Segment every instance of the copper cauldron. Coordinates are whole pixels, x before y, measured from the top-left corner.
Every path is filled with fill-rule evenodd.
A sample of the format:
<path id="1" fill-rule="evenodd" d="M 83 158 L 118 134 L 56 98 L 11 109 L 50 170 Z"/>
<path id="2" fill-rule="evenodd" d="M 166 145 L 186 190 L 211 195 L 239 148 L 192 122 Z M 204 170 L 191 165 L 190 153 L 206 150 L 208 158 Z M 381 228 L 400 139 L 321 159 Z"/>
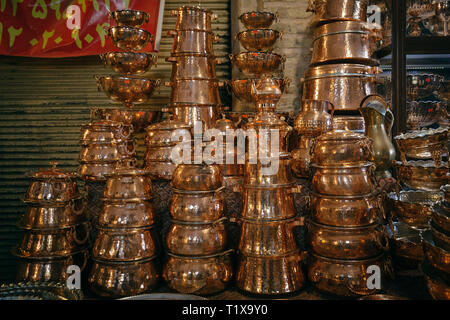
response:
<path id="1" fill-rule="evenodd" d="M 126 200 L 105 200 L 103 203 L 103 208 L 98 217 L 98 226 L 106 228 L 117 228 L 126 227 L 135 228 L 151 226 L 155 220 L 155 213 L 152 204 L 148 201 L 144 201 L 139 199 L 133 200 L 128 199 Z"/>
<path id="2" fill-rule="evenodd" d="M 332 123 L 333 129 L 336 130 L 348 130 L 356 133 L 363 134 L 365 133 L 365 122 L 363 117 L 361 116 L 333 116 Z"/>
<path id="3" fill-rule="evenodd" d="M 106 181 L 106 176 L 114 172 L 117 166 L 117 162 L 90 162 L 86 163 L 81 163 L 80 167 L 78 168 L 78 172 L 83 179 L 89 181 Z"/>
<path id="4" fill-rule="evenodd" d="M 146 72 L 153 66 L 157 66 L 157 55 L 149 53 L 125 52 L 110 52 L 99 55 L 105 66 L 110 66 L 115 72 L 126 75 L 141 74 Z"/>
<path id="5" fill-rule="evenodd" d="M 132 158 L 135 154 L 135 141 L 131 140 L 127 140 L 117 143 L 113 143 L 91 144 L 87 146 L 82 147 L 80 152 L 79 157 L 80 162 L 107 162 L 118 161 L 127 159 Z"/>
<path id="6" fill-rule="evenodd" d="M 166 62 L 167 61 L 172 63 L 172 73 L 171 78 L 172 80 L 193 78 L 194 79 L 216 79 L 215 65 L 221 62 L 214 57 L 208 55 L 202 54 L 178 54 L 166 58 Z"/>
<path id="7" fill-rule="evenodd" d="M 174 172 L 177 166 L 176 164 L 169 162 L 147 161 L 145 163 L 145 169 L 148 173 L 151 178 L 151 179 L 160 180 L 171 180 Z"/>
<path id="8" fill-rule="evenodd" d="M 351 21 L 366 22 L 367 18 L 367 10 L 368 0 L 353 0 L 349 1 L 345 0 L 335 0 L 331 1 L 323 0 L 310 0 L 308 5 L 307 12 L 314 12 L 313 23 L 315 25 L 319 25 L 335 21 Z"/>
<path id="9" fill-rule="evenodd" d="M 246 160 L 245 167 L 244 184 L 256 186 L 275 186 L 291 184 L 293 180 L 291 169 L 291 158 L 290 154 L 280 154 L 279 158 L 259 158 L 256 164 L 249 163 L 251 162 Z"/>
<path id="10" fill-rule="evenodd" d="M 450 274 L 450 251 L 445 250 L 439 247 L 435 242 L 432 235 L 431 230 L 427 230 L 422 233 L 423 245 L 425 256 L 428 262 L 435 268 L 448 274 Z"/>
<path id="11" fill-rule="evenodd" d="M 440 203 L 434 204 L 432 207 L 432 221 L 441 229 L 445 232 L 450 235 L 450 209 L 445 206 L 441 201 Z"/>
<path id="12" fill-rule="evenodd" d="M 172 186 L 173 188 L 182 190 L 191 191 L 211 191 L 219 189 L 223 184 L 223 178 L 220 169 L 217 165 L 195 164 L 181 164 L 177 166 L 177 167 L 173 175 Z"/>
<path id="13" fill-rule="evenodd" d="M 215 105 L 220 104 L 220 96 L 217 88 L 223 86 L 223 82 L 220 82 L 214 79 L 179 79 L 164 83 L 168 87 L 172 87 L 170 101 L 177 104 L 192 104 Z"/>
<path id="14" fill-rule="evenodd" d="M 172 113 L 173 118 L 190 126 L 193 127 L 199 123 L 201 123 L 203 130 L 209 129 L 214 127 L 215 122 L 219 119 L 219 114 L 223 108 L 221 105 L 209 104 L 204 105 L 202 104 L 192 104 L 176 103 L 168 106 L 165 110 Z"/>
<path id="15" fill-rule="evenodd" d="M 171 30 L 167 32 L 168 36 L 173 36 L 174 38 L 172 50 L 172 54 L 181 54 L 185 53 L 196 54 L 202 54 L 213 55 L 214 51 L 213 47 L 213 43 L 218 41 L 219 37 L 215 35 L 210 31 L 187 29 L 189 30 Z"/>
<path id="16" fill-rule="evenodd" d="M 211 31 L 211 21 L 217 20 L 218 16 L 217 15 L 206 9 L 199 6 L 196 7 L 192 6 L 182 6 L 170 12 L 171 16 L 177 16 L 177 21 L 175 27 L 176 30 L 188 30 L 192 29 L 197 30 Z"/>

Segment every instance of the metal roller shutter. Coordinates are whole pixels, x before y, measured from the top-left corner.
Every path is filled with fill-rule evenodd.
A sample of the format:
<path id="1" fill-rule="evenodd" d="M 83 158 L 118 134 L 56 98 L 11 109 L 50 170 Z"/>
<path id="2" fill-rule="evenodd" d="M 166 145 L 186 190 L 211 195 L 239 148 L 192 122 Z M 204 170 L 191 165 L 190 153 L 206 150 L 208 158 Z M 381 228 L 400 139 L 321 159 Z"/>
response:
<path id="1" fill-rule="evenodd" d="M 0 56 L 0 282 L 15 280 L 16 259 L 10 253 L 10 248 L 20 241 L 22 234 L 15 224 L 26 208 L 19 198 L 26 192 L 29 181 L 24 175 L 27 171 L 34 171 L 47 166 L 50 160 L 57 160 L 62 168 L 76 171 L 78 164 L 80 126 L 89 121 L 89 108 L 93 106 L 106 107 L 113 105 L 102 92 L 98 93 L 94 75 L 111 73 L 111 70 L 104 68 L 97 56 L 65 59 L 37 59 Z M 217 74 L 220 79 L 230 79 L 231 67 L 226 56 L 230 51 L 230 0 L 202 0 L 201 5 L 214 11 L 220 18 L 213 23 L 213 31 L 222 38 L 214 45 L 216 56 L 223 57 L 226 63 L 217 66 Z M 176 18 L 169 15 L 170 11 L 188 3 L 188 1 L 166 0 L 163 30 L 159 55 L 158 67 L 144 75 L 150 78 L 166 80 L 170 78 L 171 64 L 164 61 L 170 54 L 173 38 L 166 36 L 167 31 L 174 27 Z M 168 102 L 170 90 L 162 85 L 160 93 L 156 92 L 148 105 L 141 108 L 162 107 Z M 227 94 L 222 92 L 223 102 L 228 103 Z M 143 153 L 142 139 L 140 139 L 139 155 Z"/>

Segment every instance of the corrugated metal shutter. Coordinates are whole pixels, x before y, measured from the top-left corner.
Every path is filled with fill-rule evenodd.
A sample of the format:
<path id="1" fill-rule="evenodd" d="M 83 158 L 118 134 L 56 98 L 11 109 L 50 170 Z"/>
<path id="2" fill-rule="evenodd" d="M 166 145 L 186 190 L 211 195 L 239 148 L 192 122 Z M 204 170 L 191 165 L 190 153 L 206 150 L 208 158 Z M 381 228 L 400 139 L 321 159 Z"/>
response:
<path id="1" fill-rule="evenodd" d="M 94 75 L 112 73 L 101 65 L 99 58 L 95 56 L 65 59 L 43 59 L 21 58 L 0 56 L 0 282 L 14 280 L 15 276 L 16 260 L 8 251 L 21 240 L 22 232 L 15 226 L 18 219 L 26 208 L 19 198 L 26 192 L 29 181 L 24 175 L 27 171 L 35 171 L 43 167 L 47 167 L 50 160 L 57 160 L 62 168 L 76 171 L 78 164 L 80 126 L 89 121 L 89 108 L 93 106 L 104 107 L 112 107 L 111 103 L 102 92 L 97 91 Z M 173 38 L 166 36 L 167 31 L 174 27 L 176 18 L 169 15 L 170 11 L 182 5 L 186 5 L 187 1 L 166 0 L 165 12 L 158 67 L 149 72 L 146 77 L 166 80 L 170 78 L 171 64 L 164 61 L 170 54 Z M 216 56 L 225 57 L 230 51 L 230 0 L 202 0 L 201 5 L 216 12 L 220 18 L 213 24 L 213 31 L 222 38 L 215 45 Z M 156 93 L 149 103 L 149 107 L 160 107 L 168 103 L 170 90 L 162 86 L 160 93 Z M 229 79 L 231 72 L 229 63 L 217 66 L 217 74 L 220 79 Z M 143 139 L 140 139 L 139 154 L 143 153 Z"/>

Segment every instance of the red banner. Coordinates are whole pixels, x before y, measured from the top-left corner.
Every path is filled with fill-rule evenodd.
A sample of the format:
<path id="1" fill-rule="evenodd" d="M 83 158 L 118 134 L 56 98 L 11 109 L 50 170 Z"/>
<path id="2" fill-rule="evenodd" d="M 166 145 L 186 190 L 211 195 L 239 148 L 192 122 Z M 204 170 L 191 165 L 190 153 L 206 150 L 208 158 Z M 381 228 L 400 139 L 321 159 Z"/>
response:
<path id="1" fill-rule="evenodd" d="M 161 32 L 164 8 L 164 0 L 0 0 L 0 54 L 5 55 L 40 57 L 49 57 L 47 58 L 93 55 L 111 51 L 120 51 L 113 44 L 110 38 L 106 37 L 106 30 L 116 22 L 107 15 L 109 11 L 128 9 L 144 11 L 150 15 L 150 21 L 140 27 L 150 32 L 155 37 L 141 52 L 158 51 Z"/>

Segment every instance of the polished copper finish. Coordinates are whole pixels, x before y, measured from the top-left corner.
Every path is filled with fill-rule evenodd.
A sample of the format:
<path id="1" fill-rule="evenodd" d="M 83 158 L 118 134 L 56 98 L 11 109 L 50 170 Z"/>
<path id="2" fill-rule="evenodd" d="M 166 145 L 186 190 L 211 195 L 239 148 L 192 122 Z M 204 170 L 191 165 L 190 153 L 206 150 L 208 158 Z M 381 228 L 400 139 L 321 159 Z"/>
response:
<path id="1" fill-rule="evenodd" d="M 173 45 L 171 53 L 174 54 L 181 54 L 185 53 L 196 54 L 203 54 L 212 55 L 214 54 L 213 43 L 218 41 L 219 37 L 215 35 L 210 31 L 200 30 L 191 30 L 172 30 L 168 31 L 167 35 L 174 37 Z"/>
<path id="2" fill-rule="evenodd" d="M 421 232 L 410 227 L 400 222 L 394 222 L 393 224 L 394 232 L 392 232 L 391 227 L 387 228 L 390 240 L 390 246 L 393 257 L 396 264 L 405 269 L 417 269 L 419 265 L 425 258 L 422 242 Z"/>
<path id="3" fill-rule="evenodd" d="M 153 206 L 150 202 L 139 199 L 113 200 L 107 200 L 103 201 L 103 207 L 101 212 L 98 217 L 98 226 L 106 228 L 122 228 L 126 227 L 135 228 L 151 226 L 155 222 L 156 216 Z"/>
<path id="4" fill-rule="evenodd" d="M 122 122 L 117 119 L 114 120 L 107 114 L 103 120 L 93 120 L 98 116 L 99 112 L 97 108 L 91 108 L 91 122 L 88 124 L 81 127 L 82 134 L 80 142 L 84 146 L 96 143 L 106 143 L 106 144 L 110 143 L 119 142 L 130 139 L 132 134 L 134 131 L 133 126 L 127 123 Z"/>
<path id="5" fill-rule="evenodd" d="M 427 230 L 422 233 L 423 245 L 425 256 L 427 260 L 433 267 L 446 273 L 450 275 L 450 252 L 443 249 L 436 245 L 432 235 L 431 230 Z"/>
<path id="6" fill-rule="evenodd" d="M 130 262 L 150 258 L 156 254 L 158 250 L 158 241 L 157 236 L 153 227 L 133 228 L 127 227 L 121 229 L 117 227 L 111 228 L 97 227 L 97 236 L 92 248 L 92 254 L 93 258 L 111 262 Z"/>
<path id="7" fill-rule="evenodd" d="M 438 275 L 436 275 L 436 272 L 429 267 L 422 266 L 422 271 L 424 272 L 424 276 L 428 290 L 433 299 L 438 300 L 450 300 L 450 288 L 447 281 Z"/>
<path id="8" fill-rule="evenodd" d="M 129 125 L 133 126 L 134 132 L 139 133 L 145 131 L 145 128 L 153 123 L 158 121 L 161 115 L 161 111 L 138 109 L 139 110 L 131 109 L 120 109 L 94 108 L 95 112 L 100 119 L 104 119 L 108 118 L 114 121 L 120 122 Z"/>
<path id="9" fill-rule="evenodd" d="M 392 192 L 388 194 L 388 198 L 391 203 L 393 216 L 407 224 L 419 228 L 427 228 L 432 214 L 432 208 L 433 204 L 443 199 L 441 192 L 431 191 L 422 191 L 418 190 L 416 191 L 412 190 L 410 191 L 400 191 L 398 195 L 397 192 Z"/>
<path id="10" fill-rule="evenodd" d="M 79 157 L 80 162 L 84 163 L 93 162 L 110 162 L 123 160 L 131 158 L 135 155 L 135 141 L 131 140 L 127 140 L 117 143 L 111 143 L 107 144 L 105 143 L 98 144 L 94 143 L 87 146 L 82 147 L 80 152 Z"/>
<path id="11" fill-rule="evenodd" d="M 196 7 L 192 6 L 182 6 L 170 12 L 171 16 L 177 16 L 177 21 L 175 27 L 176 30 L 190 30 L 188 29 L 200 30 L 211 31 L 211 21 L 217 20 L 218 16 L 210 11 L 199 6 Z"/>
<path id="12" fill-rule="evenodd" d="M 173 174 L 172 187 L 176 189 L 184 190 L 189 191 L 211 191 L 219 189 L 223 184 L 223 178 L 220 169 L 217 165 L 195 164 L 179 164 Z"/>
<path id="13" fill-rule="evenodd" d="M 169 162 L 150 161 L 146 161 L 145 164 L 145 168 L 148 172 L 151 179 L 162 180 L 171 180 L 174 172 L 177 166 L 176 164 Z"/>
<path id="14" fill-rule="evenodd" d="M 332 115 L 334 111 L 334 106 L 330 102 L 321 100 L 313 100 L 307 99 L 302 101 L 302 110 L 296 117 L 294 121 L 294 127 L 300 136 L 316 137 L 331 130 L 332 128 Z M 331 115 L 327 112 L 331 109 Z"/>
<path id="15" fill-rule="evenodd" d="M 152 196 L 152 189 L 151 180 L 148 175 L 148 172 L 143 169 L 138 169 L 131 171 L 134 169 L 118 167 L 114 172 L 107 175 L 107 180 L 104 195 L 105 199 L 136 199 L 149 200 Z"/>
<path id="16" fill-rule="evenodd" d="M 174 146 L 177 142 L 172 141 L 172 136 L 177 132 L 183 131 L 187 133 L 191 131 L 190 126 L 182 122 L 177 120 L 169 119 L 153 124 L 149 126 L 145 129 L 147 133 L 146 135 L 145 142 L 147 148 Z M 149 159 L 156 159 L 156 157 L 149 155 Z"/>
<path id="17" fill-rule="evenodd" d="M 314 193 L 312 193 L 310 197 L 311 198 L 310 205 L 311 211 L 310 215 L 313 220 L 321 224 L 326 225 L 340 227 L 360 227 L 374 224 L 383 217 L 383 210 L 382 197 L 374 193 L 360 196 L 330 196 Z"/>
<path id="18" fill-rule="evenodd" d="M 437 101 L 407 101 L 407 105 L 406 109 L 408 129 L 417 130 L 423 127 L 427 127 L 432 125 L 440 120 L 440 112 L 442 107 L 441 102 Z"/>
<path id="19" fill-rule="evenodd" d="M 334 130 L 317 137 L 314 141 L 310 150 L 312 157 L 311 161 L 316 165 L 322 166 L 353 165 L 361 164 L 368 161 L 373 155 L 373 141 L 363 135 L 347 130 Z"/>
<path id="20" fill-rule="evenodd" d="M 111 18 L 115 20 L 118 25 L 121 26 L 138 27 L 144 24 L 149 22 L 150 16 L 148 13 L 142 11 L 134 10 L 120 10 L 116 11 L 110 12 L 108 14 Z"/>
<path id="21" fill-rule="evenodd" d="M 437 203 L 432 206 L 432 220 L 434 223 L 436 225 L 446 233 L 450 235 L 450 208 L 446 207 L 442 202 L 438 203 Z"/>
<path id="22" fill-rule="evenodd" d="M 389 260 L 386 260 L 383 254 L 373 258 L 360 260 L 347 260 L 326 258 L 315 254 L 311 254 L 308 270 L 308 278 L 314 285 L 320 291 L 339 296 L 356 297 L 374 294 L 380 291 L 379 289 L 369 289 L 367 285 L 367 279 L 371 274 L 367 272 L 369 266 L 376 265 L 381 269 L 382 275 L 392 274 L 392 267 Z"/>
<path id="23" fill-rule="evenodd" d="M 311 66 L 306 70 L 303 82 L 303 94 L 302 99 L 325 100 L 331 102 L 334 106 L 334 110 L 358 110 L 362 101 L 366 96 L 377 93 L 376 88 L 380 78 L 376 76 L 383 71 L 380 68 L 367 66 L 362 64 L 338 63 L 339 64 L 330 64 L 315 66 Z"/>
<path id="24" fill-rule="evenodd" d="M 450 236 L 447 234 L 441 229 L 432 221 L 430 221 L 429 225 L 433 239 L 436 245 L 437 246 L 442 249 L 449 252 L 450 250 Z"/>
<path id="25" fill-rule="evenodd" d="M 179 103 L 168 105 L 166 110 L 172 113 L 173 118 L 177 121 L 182 122 L 193 128 L 196 125 L 202 124 L 202 130 L 210 129 L 214 127 L 215 123 L 219 118 L 219 115 L 223 108 L 221 105 L 211 104 L 191 104 Z"/>
<path id="26" fill-rule="evenodd" d="M 170 288 L 182 293 L 196 294 L 201 295 L 211 294 L 223 291 L 232 280 L 233 270 L 231 256 L 231 251 L 226 251 L 212 255 L 199 257 L 189 256 L 181 256 L 168 253 L 169 258 L 162 271 L 162 276 Z"/>
<path id="27" fill-rule="evenodd" d="M 249 163 L 251 162 L 246 160 L 245 167 L 244 184 L 247 186 L 270 186 L 270 187 L 274 186 L 291 184 L 293 182 L 293 178 L 291 170 L 291 158 L 290 154 L 281 154 L 276 158 L 259 158 L 256 164 Z M 264 174 L 265 170 L 269 171 L 268 169 L 277 165 L 279 169 L 273 170 L 274 172 Z"/>
<path id="28" fill-rule="evenodd" d="M 172 197 L 170 201 L 169 208 L 170 215 L 174 220 L 190 222 L 212 222 L 219 219 L 223 216 L 225 205 L 225 193 L 223 188 L 221 188 L 216 190 L 203 192 L 185 191 L 177 189 L 173 189 Z"/>
<path id="29" fill-rule="evenodd" d="M 231 54 L 229 56 L 231 61 L 237 66 L 239 70 L 245 74 L 250 75 L 258 75 L 271 73 L 275 71 L 281 67 L 282 65 L 284 69 L 284 64 L 286 57 L 275 53 L 269 52 L 242 52 L 235 55 Z"/>
<path id="30" fill-rule="evenodd" d="M 310 165 L 314 172 L 312 180 L 312 185 L 315 192 L 328 195 L 341 195 L 345 196 L 364 195 L 372 193 L 375 189 L 377 185 L 373 174 L 375 167 L 373 163 L 367 162 L 362 164 L 343 166 L 319 166 L 314 164 Z"/>
<path id="31" fill-rule="evenodd" d="M 241 254 L 238 258 L 238 267 L 236 273 L 236 286 L 241 290 L 254 294 L 278 295 L 296 292 L 304 286 L 305 278 L 301 267 L 302 255 L 298 252 L 293 252 L 286 255 L 267 257 L 245 255 Z"/>
<path id="32" fill-rule="evenodd" d="M 226 248 L 227 236 L 225 225 L 225 218 L 221 218 L 217 220 L 201 222 L 186 222 L 178 220 L 172 220 L 166 236 L 166 245 L 169 252 L 176 255 L 193 256 L 200 256 L 214 254 L 222 251 Z"/>
<path id="33" fill-rule="evenodd" d="M 239 40 L 243 47 L 249 51 L 272 51 L 273 48 L 277 40 L 282 37 L 282 33 L 276 30 L 270 29 L 251 29 L 240 32 L 236 35 L 236 39 Z"/>
<path id="34" fill-rule="evenodd" d="M 172 87 L 170 101 L 177 104 L 192 104 L 215 105 L 220 104 L 220 98 L 218 90 L 218 87 L 223 86 L 223 83 L 218 81 L 215 79 L 179 79 L 164 83 L 168 87 Z"/>
<path id="35" fill-rule="evenodd" d="M 374 294 L 372 295 L 367 295 L 357 299 L 360 300 L 408 300 L 407 298 L 403 297 L 390 295 L 382 294 Z"/>
<path id="36" fill-rule="evenodd" d="M 132 77 L 127 77 L 116 75 L 111 75 L 109 76 L 96 76 L 97 83 L 99 92 L 101 90 L 105 92 L 110 99 L 124 104 L 128 107 L 132 107 L 133 104 L 138 104 L 146 102 L 152 96 L 154 89 L 160 86 L 160 80 L 155 80 Z"/>
<path id="37" fill-rule="evenodd" d="M 79 166 L 78 172 L 83 179 L 89 181 L 106 181 L 106 175 L 113 173 L 116 168 L 117 164 L 116 162 L 90 162 L 88 163 L 81 163 L 80 168 Z"/>
<path id="38" fill-rule="evenodd" d="M 124 52 L 107 52 L 109 53 L 100 54 L 100 57 L 104 65 L 112 68 L 115 72 L 126 75 L 134 75 L 141 74 L 146 72 L 152 67 L 157 65 L 157 55 L 150 53 Z"/>
<path id="39" fill-rule="evenodd" d="M 94 259 L 93 265 L 88 279 L 89 287 L 92 291 L 100 296 L 114 298 L 128 296 L 132 296 L 146 292 L 154 288 L 157 284 L 160 277 L 155 257 L 130 263 L 118 262 L 115 263 L 102 261 Z"/>
<path id="40" fill-rule="evenodd" d="M 230 80 L 226 81 L 227 87 L 230 91 L 230 89 L 239 100 L 247 102 L 255 102 L 255 98 L 252 94 L 252 84 L 256 82 L 260 79 L 238 79 L 236 80 Z M 281 90 L 283 94 L 287 92 L 288 88 L 290 85 L 290 79 L 286 78 L 282 79 L 273 79 L 278 82 L 278 86 Z"/>
<path id="41" fill-rule="evenodd" d="M 447 204 L 450 205 L 450 186 L 449 184 L 445 184 L 447 185 L 444 185 L 440 187 L 440 191 L 443 192 L 445 198 L 444 199 Z"/>
<path id="42" fill-rule="evenodd" d="M 153 40 L 153 36 L 147 31 L 143 29 L 136 28 L 125 26 L 115 26 L 107 30 L 107 34 L 112 40 L 115 46 L 120 49 L 130 51 L 138 51 L 144 49 L 149 42 Z"/>
<path id="43" fill-rule="evenodd" d="M 356 133 L 363 134 L 365 133 L 365 125 L 364 118 L 361 116 L 333 116 L 332 123 L 333 129 L 336 130 L 346 130 L 352 131 Z"/>
<path id="44" fill-rule="evenodd" d="M 313 65 L 328 63 L 348 62 L 353 63 L 360 63 L 374 66 L 378 64 L 377 60 L 372 59 L 372 54 L 376 48 L 374 39 L 378 39 L 381 35 L 374 29 L 370 29 L 366 22 L 346 21 L 338 21 L 323 25 L 315 29 L 314 34 L 313 51 L 311 61 Z"/>
<path id="45" fill-rule="evenodd" d="M 303 219 L 300 217 L 288 218 L 290 219 L 265 221 L 261 219 L 253 220 L 240 218 L 239 222 L 241 230 L 239 245 L 239 250 L 240 254 L 260 257 L 260 258 L 284 255 L 289 254 L 297 250 L 297 246 L 293 231 L 293 228 L 299 226 L 303 226 Z"/>
<path id="46" fill-rule="evenodd" d="M 439 166 L 435 165 L 434 161 L 409 161 L 405 164 L 399 161 L 395 161 L 393 165 L 396 170 L 398 182 L 403 183 L 410 188 L 415 189 L 429 191 L 438 191 L 442 185 L 449 183 L 449 177 L 448 175 L 449 169 L 448 165 L 442 164 Z"/>
<path id="47" fill-rule="evenodd" d="M 309 178 L 311 174 L 310 168 L 311 160 L 311 155 L 310 153 L 314 138 L 301 136 L 299 140 L 298 147 L 291 153 L 292 157 L 291 164 L 292 174 L 299 178 Z"/>
<path id="48" fill-rule="evenodd" d="M 278 21 L 278 14 L 269 12 L 251 11 L 253 12 L 247 12 L 242 14 L 239 18 L 239 19 L 244 25 L 247 29 L 262 28 L 269 28 L 272 24 L 274 21 Z"/>
<path id="49" fill-rule="evenodd" d="M 176 55 L 172 55 L 165 60 L 172 63 L 172 73 L 171 78 L 172 80 L 183 79 L 216 79 L 216 73 L 215 68 L 216 64 L 220 63 L 221 61 L 212 56 L 207 55 L 203 54 L 180 54 Z"/>
<path id="50" fill-rule="evenodd" d="M 368 4 L 368 0 L 349 0 L 351 1 L 343 0 L 332 1 L 320 0 L 309 0 L 309 4 L 306 12 L 313 12 L 313 25 L 319 25 L 336 21 L 351 21 L 366 22 L 367 18 L 367 14 L 366 13 Z"/>

